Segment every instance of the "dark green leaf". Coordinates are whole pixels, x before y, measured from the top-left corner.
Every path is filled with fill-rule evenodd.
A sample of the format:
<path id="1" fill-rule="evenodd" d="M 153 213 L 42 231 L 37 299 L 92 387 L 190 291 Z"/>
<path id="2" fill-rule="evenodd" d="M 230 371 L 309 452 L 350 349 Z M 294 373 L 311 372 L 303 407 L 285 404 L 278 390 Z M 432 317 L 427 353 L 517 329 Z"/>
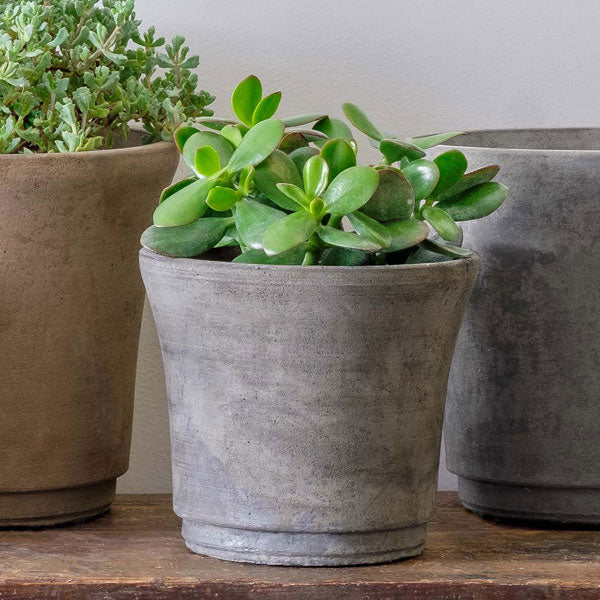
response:
<path id="1" fill-rule="evenodd" d="M 262 99 L 256 107 L 252 116 L 252 124 L 254 125 L 273 116 L 277 110 L 282 96 L 280 91 L 271 94 Z"/>
<path id="2" fill-rule="evenodd" d="M 263 250 L 250 250 L 236 257 L 232 262 L 237 263 L 275 265 L 301 265 L 303 261 L 306 250 L 306 245 L 302 244 L 292 249 L 273 256 L 269 256 Z"/>
<path id="3" fill-rule="evenodd" d="M 325 117 L 316 123 L 313 128 L 315 130 L 326 135 L 329 139 L 343 139 L 347 141 L 352 141 L 353 139 L 352 133 L 348 126 L 341 120 L 334 118 Z M 326 140 L 318 140 L 314 142 L 316 146 L 321 147 L 326 143 Z"/>
<path id="4" fill-rule="evenodd" d="M 202 177 L 195 169 L 195 163 L 196 153 L 199 148 L 205 146 L 210 146 L 218 153 L 221 165 L 226 165 L 229 161 L 234 151 L 234 148 L 229 141 L 217 133 L 208 131 L 200 131 L 191 135 L 185 142 L 183 148 L 183 158 L 188 167 L 199 176 Z"/>
<path id="5" fill-rule="evenodd" d="M 426 238 L 421 244 L 424 249 L 446 256 L 454 258 L 465 258 L 473 255 L 473 252 L 465 248 L 460 247 L 447 244 L 441 244 Z"/>
<path id="6" fill-rule="evenodd" d="M 405 157 L 412 161 L 421 158 L 425 156 L 425 152 L 415 145 L 405 140 L 393 139 L 385 139 L 380 142 L 379 149 L 390 164 L 399 161 Z"/>
<path id="7" fill-rule="evenodd" d="M 141 244 L 146 248 L 157 253 L 174 257 L 193 257 L 198 256 L 213 248 L 223 237 L 231 222 L 230 218 L 204 218 L 187 225 L 175 227 L 161 227 L 151 226 L 142 234 Z"/>
<path id="8" fill-rule="evenodd" d="M 465 132 L 446 132 L 448 133 L 433 134 L 433 135 L 414 137 L 416 138 L 410 138 L 408 141 L 422 149 L 427 149 L 442 143 L 459 135 L 463 135 Z"/>
<path id="9" fill-rule="evenodd" d="M 396 169 L 390 167 L 386 168 L 378 169 L 379 181 L 376 191 L 367 203 L 360 210 L 377 221 L 387 221 L 395 219 L 407 219 L 412 215 L 414 207 L 414 196 L 413 189 L 404 174 Z"/>
<path id="10" fill-rule="evenodd" d="M 231 209 L 240 198 L 239 193 L 235 190 L 227 187 L 217 186 L 209 191 L 206 202 L 209 207 L 216 211 L 223 212 Z"/>
<path id="11" fill-rule="evenodd" d="M 267 119 L 252 127 L 243 138 L 240 144 L 235 150 L 229 161 L 228 168 L 229 172 L 237 172 L 250 165 L 257 165 L 270 155 L 277 147 L 284 132 L 284 128 L 282 122 L 276 119 Z"/>
<path id="12" fill-rule="evenodd" d="M 372 240 L 363 238 L 354 233 L 344 231 L 339 229 L 321 225 L 317 228 L 317 233 L 321 240 L 327 244 L 340 247 L 347 248 L 371 251 L 381 250 L 382 246 Z"/>
<path id="13" fill-rule="evenodd" d="M 442 209 L 436 206 L 432 207 L 427 207 L 422 210 L 422 215 L 432 226 L 443 239 L 451 242 L 456 239 L 457 239 L 460 234 L 460 230 L 450 215 Z"/>
<path id="14" fill-rule="evenodd" d="M 309 143 L 305 136 L 299 132 L 288 132 L 283 136 L 279 145 L 279 150 L 287 154 L 301 148 L 308 147 Z"/>
<path id="15" fill-rule="evenodd" d="M 499 165 L 491 165 L 471 172 L 464 175 L 461 180 L 456 183 L 444 192 L 439 198 L 440 200 L 449 198 L 461 194 L 467 190 L 480 184 L 489 182 L 496 176 L 500 169 Z"/>
<path id="16" fill-rule="evenodd" d="M 329 167 L 329 181 L 331 181 L 340 173 L 346 169 L 356 165 L 356 155 L 352 147 L 347 141 L 340 139 L 332 139 L 325 143 L 321 150 L 321 155 L 325 160 Z"/>
<path id="17" fill-rule="evenodd" d="M 312 156 L 319 154 L 319 152 L 316 148 L 312 147 L 301 147 L 294 150 L 287 156 L 293 161 L 297 168 L 300 173 L 301 173 L 307 160 Z"/>
<path id="18" fill-rule="evenodd" d="M 184 179 L 175 183 L 168 187 L 164 189 L 161 195 L 159 200 L 159 204 L 163 202 L 166 199 L 185 187 L 199 180 L 194 177 L 192 178 Z"/>
<path id="19" fill-rule="evenodd" d="M 207 127 L 214 130 L 218 131 L 222 130 L 225 126 L 232 125 L 237 125 L 236 121 L 224 119 L 213 117 L 206 117 L 198 120 L 198 123 Z"/>
<path id="20" fill-rule="evenodd" d="M 465 172 L 467 167 L 467 160 L 463 154 L 457 150 L 450 150 L 439 155 L 434 159 L 439 171 L 439 178 L 438 183 L 432 195 L 434 197 L 438 198 L 447 190 L 461 179 Z"/>
<path id="21" fill-rule="evenodd" d="M 381 224 L 377 221 L 360 212 L 355 212 L 348 215 L 350 223 L 358 235 L 364 238 L 374 242 L 384 248 L 390 245 L 392 237 L 387 227 Z"/>
<path id="22" fill-rule="evenodd" d="M 272 154 L 255 168 L 254 179 L 255 184 L 260 191 L 268 198 L 284 209 L 292 211 L 296 211 L 298 207 L 296 203 L 290 199 L 277 188 L 277 183 L 290 183 L 302 188 L 302 178 L 299 172 L 291 158 L 283 152 L 279 150 L 275 150 Z"/>
<path id="23" fill-rule="evenodd" d="M 175 131 L 174 136 L 174 140 L 178 148 L 180 153 L 183 153 L 183 149 L 186 142 L 192 135 L 199 132 L 196 128 L 189 126 L 181 126 Z"/>
<path id="24" fill-rule="evenodd" d="M 420 159 L 412 162 L 403 168 L 403 173 L 413 188 L 415 200 L 419 201 L 429 197 L 437 185 L 439 178 L 439 171 L 437 165 L 433 162 L 428 160 Z"/>
<path id="25" fill-rule="evenodd" d="M 343 112 L 350 122 L 359 130 L 369 137 L 378 140 L 382 140 L 383 136 L 372 123 L 361 109 L 352 103 L 344 103 L 342 106 Z"/>
<path id="26" fill-rule="evenodd" d="M 158 227 L 169 227 L 186 225 L 200 218 L 205 212 L 207 208 L 206 202 L 206 198 L 210 189 L 216 185 L 216 182 L 210 179 L 195 180 L 194 182 L 180 189 L 165 199 L 156 209 L 153 216 L 154 225 Z"/>
<path id="27" fill-rule="evenodd" d="M 235 221 L 240 240 L 244 245 L 256 249 L 261 249 L 264 235 L 269 226 L 276 221 L 285 217 L 286 213 L 252 200 L 245 200 L 237 204 L 235 215 Z"/>
<path id="28" fill-rule="evenodd" d="M 279 254 L 306 242 L 314 232 L 317 226 L 317 221 L 313 216 L 306 212 L 302 211 L 291 214 L 282 219 L 277 221 L 269 226 L 265 233 L 263 240 L 263 246 L 265 253 L 271 256 Z"/>
<path id="29" fill-rule="evenodd" d="M 359 266 L 369 264 L 371 259 L 371 253 L 366 251 L 359 250 L 348 248 L 335 247 L 331 248 L 327 248 L 323 253 L 320 264 L 326 266 Z"/>
<path id="30" fill-rule="evenodd" d="M 384 252 L 396 252 L 417 245 L 425 239 L 429 233 L 429 229 L 424 222 L 413 219 L 395 221 L 385 224 L 392 238 L 390 245 Z"/>
<path id="31" fill-rule="evenodd" d="M 335 214 L 348 214 L 357 210 L 363 206 L 371 197 L 377 188 L 379 179 L 377 171 L 371 167 L 363 166 L 355 166 L 347 169 L 339 174 L 331 183 L 328 187 L 323 196 L 326 210 L 330 213 Z"/>
<path id="32" fill-rule="evenodd" d="M 296 127 L 308 124 L 317 121 L 324 119 L 327 116 L 320 113 L 315 113 L 311 114 L 301 115 L 285 118 L 283 119 L 284 127 Z"/>
<path id="33" fill-rule="evenodd" d="M 262 97 L 262 86 L 260 81 L 255 75 L 251 75 L 240 82 L 235 89 L 232 96 L 232 107 L 234 112 L 239 119 L 248 126 L 252 126 L 252 119 L 254 111 L 260 102 Z"/>
<path id="34" fill-rule="evenodd" d="M 303 169 L 303 176 L 304 192 L 307 198 L 311 200 L 321 195 L 327 186 L 329 169 L 328 165 L 323 157 L 318 155 L 310 158 L 306 163 Z"/>
<path id="35" fill-rule="evenodd" d="M 492 213 L 503 203 L 507 196 L 508 190 L 506 186 L 496 182 L 488 182 L 469 189 L 461 194 L 440 202 L 436 206 L 444 210 L 456 221 L 463 221 L 477 219 L 484 217 Z"/>

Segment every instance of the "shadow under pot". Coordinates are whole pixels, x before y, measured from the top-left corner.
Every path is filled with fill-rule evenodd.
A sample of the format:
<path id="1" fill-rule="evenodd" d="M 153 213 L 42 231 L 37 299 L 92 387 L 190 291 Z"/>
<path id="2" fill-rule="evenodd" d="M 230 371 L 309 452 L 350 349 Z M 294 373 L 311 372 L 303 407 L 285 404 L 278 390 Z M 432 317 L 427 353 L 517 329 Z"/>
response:
<path id="1" fill-rule="evenodd" d="M 140 232 L 151 217 L 159 193 L 171 181 L 178 159 L 175 145 L 163 142 L 142 146 L 140 134 L 132 134 L 129 147 L 88 152 L 0 156 L 0 333 L 0 379 L 2 383 L 0 427 L 0 527 L 41 527 L 79 521 L 108 511 L 114 496 L 116 477 L 124 473 L 128 467 L 137 351 L 144 293 L 136 262 Z"/>
<path id="2" fill-rule="evenodd" d="M 476 131 L 456 139 L 456 145 L 475 168 L 494 163 L 502 166 L 503 181 L 511 191 L 502 208 L 485 220 L 463 224 L 468 245 L 481 254 L 480 275 L 461 331 L 450 378 L 445 429 L 448 468 L 459 476 L 460 497 L 465 506 L 476 513 L 500 518 L 600 525 L 600 129 Z"/>
<path id="3" fill-rule="evenodd" d="M 456 336 L 476 276 L 477 257 L 425 265 L 345 267 L 259 266 L 198 259 L 169 258 L 141 250 L 141 269 L 160 338 L 169 398 L 175 511 L 183 520 L 183 533 L 188 549 L 227 560 L 283 565 L 345 565 L 382 562 L 418 555 L 423 551 L 427 524 L 433 510 L 447 379 Z"/>

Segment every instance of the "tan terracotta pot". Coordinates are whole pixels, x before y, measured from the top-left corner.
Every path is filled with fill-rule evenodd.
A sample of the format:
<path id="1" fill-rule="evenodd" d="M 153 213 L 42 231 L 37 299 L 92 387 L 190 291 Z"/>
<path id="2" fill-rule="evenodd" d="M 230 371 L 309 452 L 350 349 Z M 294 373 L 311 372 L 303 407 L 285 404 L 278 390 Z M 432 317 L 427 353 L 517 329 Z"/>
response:
<path id="1" fill-rule="evenodd" d="M 114 496 L 116 478 L 128 469 L 137 350 L 144 294 L 137 262 L 140 235 L 150 219 L 161 190 L 171 182 L 179 158 L 173 144 L 163 142 L 141 147 L 137 132 L 130 147 L 77 154 L 0 155 L 0 527 L 51 525 L 81 520 L 107 511 Z"/>

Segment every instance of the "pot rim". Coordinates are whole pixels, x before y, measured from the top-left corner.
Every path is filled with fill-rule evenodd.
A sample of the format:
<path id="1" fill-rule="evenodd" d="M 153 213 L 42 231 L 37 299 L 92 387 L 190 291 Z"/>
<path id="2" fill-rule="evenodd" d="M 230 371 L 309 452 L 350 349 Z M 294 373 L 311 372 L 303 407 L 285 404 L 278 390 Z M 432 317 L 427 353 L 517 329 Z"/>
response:
<path id="1" fill-rule="evenodd" d="M 311 272 L 320 274 L 324 272 L 331 273 L 347 273 L 354 272 L 363 274 L 376 272 L 413 271 L 429 272 L 455 270 L 460 270 L 466 268 L 476 268 L 479 262 L 479 255 L 474 252 L 472 256 L 445 261 L 426 263 L 394 265 L 365 265 L 353 266 L 331 265 L 274 265 L 239 263 L 234 263 L 229 261 L 209 260 L 198 258 L 188 258 L 172 257 L 156 253 L 142 247 L 139 252 L 141 259 L 148 259 L 173 266 L 180 265 L 181 270 L 190 271 L 202 268 L 210 268 L 214 270 L 249 272 L 253 271 L 290 272 L 301 272 L 307 274 Z"/>
<path id="2" fill-rule="evenodd" d="M 503 147 L 488 145 L 476 146 L 467 144 L 460 144 L 459 141 L 461 136 L 457 136 L 457 143 L 447 142 L 443 144 L 439 144 L 436 148 L 443 148 L 454 149 L 467 148 L 471 150 L 492 151 L 502 153 L 515 153 L 519 152 L 527 154 L 540 153 L 555 153 L 582 154 L 589 155 L 600 154 L 600 147 L 596 149 L 582 149 L 546 148 L 542 147 L 538 148 Z M 597 131 L 600 139 L 600 127 L 537 127 L 529 128 L 525 127 L 523 128 L 497 128 L 468 130 L 463 133 L 468 134 L 523 133 L 525 132 L 570 133 L 586 131 Z"/>

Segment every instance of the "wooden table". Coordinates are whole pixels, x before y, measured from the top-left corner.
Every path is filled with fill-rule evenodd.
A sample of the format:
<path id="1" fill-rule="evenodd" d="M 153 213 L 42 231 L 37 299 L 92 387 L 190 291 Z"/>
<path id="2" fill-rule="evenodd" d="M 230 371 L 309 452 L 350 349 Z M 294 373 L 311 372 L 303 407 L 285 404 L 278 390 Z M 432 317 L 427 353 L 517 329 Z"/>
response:
<path id="1" fill-rule="evenodd" d="M 430 527 L 426 552 L 419 558 L 381 566 L 334 568 L 291 568 L 258 566 L 225 562 L 196 555 L 186 550 L 179 533 L 179 522 L 172 512 L 170 497 L 165 495 L 119 496 L 110 515 L 83 525 L 52 530 L 0 532 L 0 598 L 92 600 L 124 599 L 299 600 L 403 600 L 546 599 L 559 600 L 600 599 L 600 531 L 539 530 L 495 524 L 481 519 L 465 511 L 459 504 L 455 493 L 439 493 L 437 513 Z"/>

